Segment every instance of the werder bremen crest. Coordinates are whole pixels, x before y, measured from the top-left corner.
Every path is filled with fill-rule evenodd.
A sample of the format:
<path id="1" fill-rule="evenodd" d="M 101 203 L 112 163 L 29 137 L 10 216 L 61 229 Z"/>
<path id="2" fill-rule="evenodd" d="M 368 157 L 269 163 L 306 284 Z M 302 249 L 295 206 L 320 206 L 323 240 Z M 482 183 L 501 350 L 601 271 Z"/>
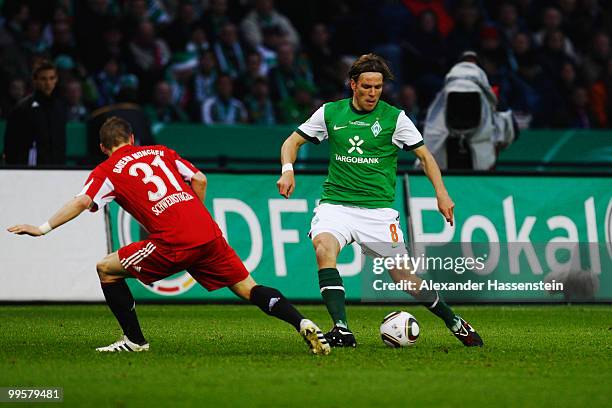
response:
<path id="1" fill-rule="evenodd" d="M 378 120 L 370 127 L 375 138 L 382 130 L 382 128 Z"/>

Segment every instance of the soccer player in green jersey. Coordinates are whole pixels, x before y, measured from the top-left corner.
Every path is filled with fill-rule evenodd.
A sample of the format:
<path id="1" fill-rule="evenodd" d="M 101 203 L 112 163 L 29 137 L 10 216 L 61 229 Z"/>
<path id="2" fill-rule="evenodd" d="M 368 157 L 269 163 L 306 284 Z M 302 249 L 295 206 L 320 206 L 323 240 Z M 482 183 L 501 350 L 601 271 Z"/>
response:
<path id="1" fill-rule="evenodd" d="M 371 53 L 360 57 L 352 66 L 349 72 L 350 85 L 353 92 L 352 98 L 326 103 L 285 140 L 281 150 L 282 174 L 277 183 L 279 193 L 286 198 L 290 197 L 296 186 L 293 167 L 299 148 L 308 141 L 317 144 L 327 139 L 330 145 L 330 163 L 319 206 L 315 210 L 310 232 L 319 269 L 318 274 L 321 294 L 334 323 L 333 329 L 325 335 L 331 345 L 338 347 L 356 347 L 355 338 L 348 325 L 345 308 L 345 292 L 336 261 L 341 248 L 356 241 L 365 253 L 377 257 L 386 257 L 406 253 L 402 231 L 399 225 L 399 213 L 390 207 L 394 201 L 398 150 L 414 151 L 435 190 L 439 211 L 452 226 L 454 204 L 443 183 L 439 167 L 423 142 L 422 136 L 404 112 L 380 100 L 384 81 L 392 78 L 392 73 L 383 59 Z M 483 342 L 475 330 L 443 301 L 435 290 L 415 290 L 408 292 L 444 321 L 444 323 L 465 346 L 482 346 Z M 389 271 L 394 280 L 413 281 L 418 289 L 421 279 L 412 271 L 394 269 Z"/>

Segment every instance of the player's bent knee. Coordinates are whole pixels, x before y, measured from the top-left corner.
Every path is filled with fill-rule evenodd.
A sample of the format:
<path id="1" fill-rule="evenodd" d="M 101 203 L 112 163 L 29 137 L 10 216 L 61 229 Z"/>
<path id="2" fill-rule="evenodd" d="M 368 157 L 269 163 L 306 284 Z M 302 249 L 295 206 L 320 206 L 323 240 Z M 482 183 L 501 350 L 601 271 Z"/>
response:
<path id="1" fill-rule="evenodd" d="M 315 248 L 315 252 L 317 259 L 322 258 L 327 258 L 329 255 L 330 250 L 324 246 L 326 245 L 321 245 L 316 245 Z"/>
<path id="2" fill-rule="evenodd" d="M 110 263 L 105 258 L 99 261 L 96 265 L 96 270 L 98 274 L 99 279 L 101 283 L 112 283 L 120 279 L 124 278 L 123 276 L 119 276 L 115 274 L 112 274 L 112 268 Z"/>
<path id="3" fill-rule="evenodd" d="M 109 268 L 108 263 L 107 263 L 104 259 L 96 263 L 96 270 L 101 281 L 106 275 L 107 277 L 109 270 Z"/>
<path id="4" fill-rule="evenodd" d="M 339 243 L 337 238 L 331 233 L 327 232 L 323 232 L 315 236 L 313 240 L 313 244 L 315 248 L 323 246 L 331 251 L 339 252 L 340 247 L 340 243 Z"/>
<path id="5" fill-rule="evenodd" d="M 319 268 L 330 267 L 335 267 L 336 263 L 337 254 L 332 250 L 331 250 L 322 246 L 315 249 L 316 254 L 316 258 Z"/>

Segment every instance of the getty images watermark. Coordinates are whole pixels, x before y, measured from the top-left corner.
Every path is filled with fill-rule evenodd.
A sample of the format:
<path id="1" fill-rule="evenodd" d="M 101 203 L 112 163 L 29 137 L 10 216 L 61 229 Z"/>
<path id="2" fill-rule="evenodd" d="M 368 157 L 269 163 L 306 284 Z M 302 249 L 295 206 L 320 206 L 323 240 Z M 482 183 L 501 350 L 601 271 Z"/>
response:
<path id="1" fill-rule="evenodd" d="M 429 279 L 420 279 L 412 280 L 399 278 L 397 281 L 387 282 L 382 279 L 376 279 L 372 282 L 372 286 L 375 291 L 417 291 L 424 290 L 481 291 L 485 290 L 492 291 L 563 291 L 563 283 L 555 280 L 548 282 L 539 281 L 535 282 L 504 282 L 497 279 L 488 279 L 483 282 L 470 279 L 460 282 L 439 282 Z M 452 272 L 458 275 L 463 275 L 466 271 L 481 272 L 485 270 L 486 264 L 486 257 L 442 257 L 438 256 L 428 257 L 423 254 L 416 257 L 405 254 L 397 254 L 391 257 L 374 257 L 372 272 L 376 275 L 381 275 L 388 270 L 401 271 L 414 276 L 420 269 Z"/>
<path id="2" fill-rule="evenodd" d="M 459 243 L 420 243 L 408 248 L 398 243 L 383 243 L 361 244 L 364 254 L 361 258 L 361 288 L 362 300 L 366 302 L 399 302 L 410 301 L 411 295 L 422 290 L 434 290 L 445 292 L 445 298 L 456 302 L 549 302 L 574 300 L 587 301 L 612 300 L 612 279 L 609 275 L 612 271 L 612 250 L 603 244 L 566 242 L 524 243 L 463 242 Z"/>

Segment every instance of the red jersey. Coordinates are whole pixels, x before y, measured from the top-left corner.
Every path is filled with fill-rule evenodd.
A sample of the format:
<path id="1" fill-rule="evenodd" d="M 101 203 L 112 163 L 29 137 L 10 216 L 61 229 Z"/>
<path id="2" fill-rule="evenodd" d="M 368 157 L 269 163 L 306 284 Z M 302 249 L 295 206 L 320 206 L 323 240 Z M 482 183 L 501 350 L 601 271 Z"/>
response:
<path id="1" fill-rule="evenodd" d="M 205 244 L 222 235 L 220 230 L 203 203 L 196 196 L 190 186 L 186 184 L 198 170 L 189 162 L 183 159 L 173 150 L 161 145 L 149 146 L 140 146 L 126 145 L 118 149 L 106 160 L 95 168 L 90 174 L 83 189 L 78 195 L 86 194 L 94 201 L 90 211 L 96 211 L 113 200 L 134 217 L 150 234 L 149 238 L 161 241 L 176 249 L 186 249 Z"/>

